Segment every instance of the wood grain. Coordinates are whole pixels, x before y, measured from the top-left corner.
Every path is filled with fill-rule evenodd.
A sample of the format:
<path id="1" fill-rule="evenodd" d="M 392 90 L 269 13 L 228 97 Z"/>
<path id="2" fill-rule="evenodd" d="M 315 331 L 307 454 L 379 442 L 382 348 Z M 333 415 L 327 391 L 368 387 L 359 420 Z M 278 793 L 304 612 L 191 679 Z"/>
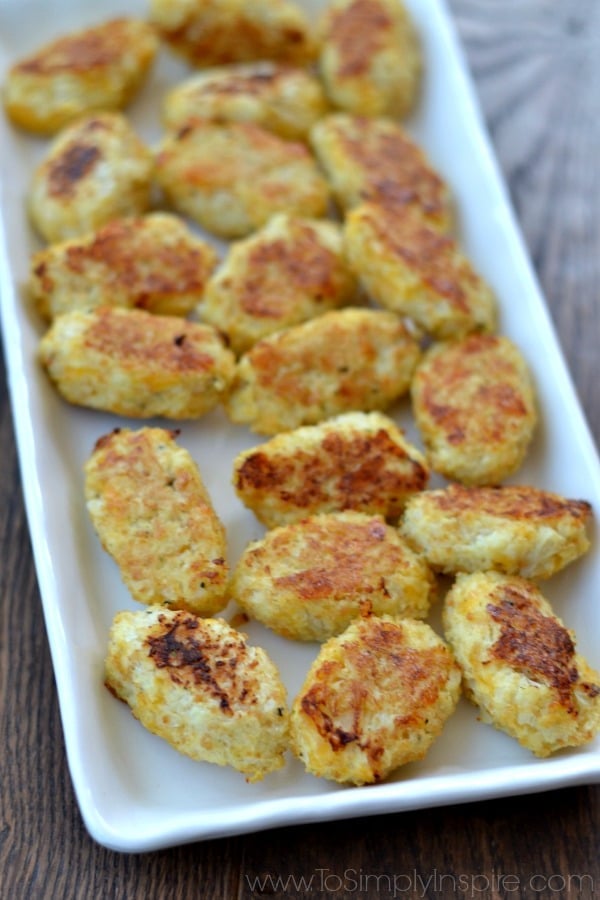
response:
<path id="1" fill-rule="evenodd" d="M 543 288 L 570 369 L 597 443 L 600 436 L 600 393 L 595 388 L 598 376 L 598 343 L 600 336 L 600 229 L 599 225 L 600 193 L 598 98 L 600 91 L 600 5 L 594 0 L 573 0 L 557 4 L 550 0 L 485 0 L 453 0 L 450 4 L 467 53 L 484 114 L 536 272 Z"/>
<path id="2" fill-rule="evenodd" d="M 286 829 L 197 844 L 144 855 L 121 855 L 97 846 L 84 831 L 67 769 L 56 694 L 24 515 L 4 374 L 0 379 L 0 436 L 3 463 L 0 471 L 1 621 L 0 666 L 1 740 L 0 900 L 133 898 L 182 900 L 203 898 L 393 896 L 394 876 L 397 896 L 455 897 L 471 895 L 460 887 L 470 883 L 473 896 L 534 898 L 591 897 L 600 895 L 600 787 L 584 787 L 519 798 Z M 600 406 L 598 348 L 600 305 L 600 115 L 600 3 L 589 0 L 449 0 L 475 78 L 485 117 L 538 275 L 593 433 L 600 438 Z M 256 878 L 281 880 L 264 882 L 261 891 Z"/>

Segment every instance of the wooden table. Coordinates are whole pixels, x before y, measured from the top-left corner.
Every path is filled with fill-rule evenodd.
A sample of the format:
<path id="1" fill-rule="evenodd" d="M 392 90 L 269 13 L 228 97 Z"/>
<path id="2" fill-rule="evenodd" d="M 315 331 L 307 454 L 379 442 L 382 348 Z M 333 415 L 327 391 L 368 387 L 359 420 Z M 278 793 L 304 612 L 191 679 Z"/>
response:
<path id="1" fill-rule="evenodd" d="M 124 898 L 243 898 L 261 895 L 251 888 L 255 877 L 289 878 L 287 890 L 265 883 L 262 893 L 274 896 L 394 896 L 431 897 L 591 897 L 600 895 L 600 787 L 586 787 L 454 807 L 284 829 L 202 843 L 140 856 L 120 855 L 99 847 L 88 837 L 79 815 L 66 764 L 56 694 L 24 514 L 5 380 L 2 374 L 0 417 L 2 464 L 0 472 L 1 624 L 0 662 L 2 807 L 0 833 L 0 898 L 10 900 Z M 473 71 L 490 132 L 577 388 L 597 442 L 600 435 L 599 347 L 600 327 L 600 3 L 589 0 L 449 0 Z"/>

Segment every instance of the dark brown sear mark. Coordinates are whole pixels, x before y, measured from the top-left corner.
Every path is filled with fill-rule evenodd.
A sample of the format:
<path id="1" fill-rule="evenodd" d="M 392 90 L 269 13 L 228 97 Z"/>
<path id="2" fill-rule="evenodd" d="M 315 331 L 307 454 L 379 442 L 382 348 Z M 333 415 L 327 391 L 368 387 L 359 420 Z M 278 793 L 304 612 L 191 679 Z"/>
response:
<path id="1" fill-rule="evenodd" d="M 577 716 L 578 710 L 573 697 L 573 691 L 578 682 L 579 674 L 575 661 L 575 646 L 567 629 L 556 618 L 544 614 L 534 605 L 526 594 L 511 586 L 504 586 L 495 593 L 499 594 L 499 603 L 488 603 L 487 609 L 493 620 L 500 625 L 501 633 L 491 649 L 491 655 L 535 682 L 546 684 L 556 692 L 560 703 L 570 715 Z M 600 686 L 584 684 L 583 688 L 591 696 L 596 696 L 600 691 Z"/>
<path id="2" fill-rule="evenodd" d="M 256 685 L 246 677 L 243 671 L 248 662 L 247 647 L 242 638 L 217 640 L 205 632 L 200 621 L 191 615 L 181 614 L 173 624 L 163 624 L 163 631 L 148 636 L 149 655 L 160 669 L 167 668 L 172 681 L 186 689 L 201 686 L 204 692 L 215 699 L 223 712 L 228 715 L 234 715 L 234 706 L 241 704 L 248 706 L 256 701 Z"/>
<path id="3" fill-rule="evenodd" d="M 51 165 L 48 175 L 48 188 L 50 196 L 63 197 L 68 197 L 73 195 L 79 181 L 89 173 L 101 156 L 101 152 L 97 147 L 86 144 L 74 143 L 66 149 L 64 153 Z"/>

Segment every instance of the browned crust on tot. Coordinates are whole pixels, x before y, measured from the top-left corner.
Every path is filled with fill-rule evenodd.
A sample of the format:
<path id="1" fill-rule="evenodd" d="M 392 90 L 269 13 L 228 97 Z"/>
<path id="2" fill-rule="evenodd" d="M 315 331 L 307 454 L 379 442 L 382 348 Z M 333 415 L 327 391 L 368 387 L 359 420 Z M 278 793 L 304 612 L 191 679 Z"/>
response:
<path id="1" fill-rule="evenodd" d="M 188 689 L 201 685 L 203 696 L 212 698 L 225 715 L 233 715 L 235 708 L 252 706 L 257 703 L 256 691 L 257 685 L 247 674 L 257 667 L 257 662 L 250 660 L 246 643 L 241 634 L 224 640 L 216 640 L 199 618 L 182 610 L 173 617 L 159 617 L 159 626 L 154 628 L 146 639 L 148 654 L 158 669 L 167 669 L 171 681 Z"/>
<path id="2" fill-rule="evenodd" d="M 395 257 L 419 276 L 425 286 L 437 295 L 444 298 L 454 309 L 468 315 L 471 310 L 467 289 L 477 290 L 481 281 L 465 256 L 456 253 L 457 247 L 454 238 L 439 232 L 420 219 L 418 215 L 399 215 L 396 209 L 385 206 L 376 208 L 376 214 L 369 215 L 369 222 L 379 242 Z M 424 207 L 428 214 L 440 211 L 429 207 Z"/>
<path id="3" fill-rule="evenodd" d="M 12 71 L 47 76 L 52 76 L 63 72 L 88 74 L 97 68 L 102 71 L 114 63 L 119 63 L 123 54 L 128 51 L 131 37 L 131 26 L 136 21 L 121 17 L 97 26 L 60 37 L 45 47 L 42 51 L 20 61 L 14 66 Z"/>
<path id="4" fill-rule="evenodd" d="M 547 684 L 556 694 L 558 701 L 570 716 L 578 716 L 578 707 L 573 696 L 574 687 L 579 685 L 590 698 L 600 695 L 600 686 L 592 683 L 578 684 L 580 676 L 575 661 L 575 645 L 569 632 L 556 617 L 543 614 L 534 603 L 524 581 L 520 587 L 513 585 L 501 585 L 495 588 L 491 596 L 492 602 L 487 604 L 487 611 L 500 628 L 500 635 L 491 648 L 490 655 L 503 662 L 533 681 Z"/>
<path id="5" fill-rule="evenodd" d="M 187 292 L 200 295 L 217 262 L 217 256 L 208 245 L 196 246 L 182 235 L 172 235 L 168 242 L 162 243 L 155 237 L 148 237 L 145 218 L 134 217 L 111 221 L 94 233 L 91 240 L 73 241 L 65 250 L 64 270 L 82 277 L 90 264 L 100 264 L 112 290 L 124 290 L 133 300 L 131 305 L 144 309 L 156 307 L 160 297 L 169 297 Z M 51 257 L 46 251 L 41 251 L 32 259 L 32 274 L 38 279 L 42 290 L 51 293 L 56 286 L 49 273 Z"/>
<path id="6" fill-rule="evenodd" d="M 246 458 L 236 474 L 236 489 L 242 493 L 258 491 L 276 492 L 283 501 L 301 509 L 310 509 L 335 499 L 335 508 L 342 510 L 368 508 L 375 497 L 386 495 L 390 517 L 398 515 L 403 508 L 407 495 L 424 489 L 428 480 L 429 471 L 417 460 L 411 459 L 405 450 L 396 443 L 383 428 L 373 434 L 363 435 L 356 434 L 349 438 L 333 433 L 326 434 L 320 448 L 320 454 L 316 452 L 296 467 L 292 461 L 273 458 L 259 450 Z M 301 482 L 295 490 L 290 490 L 290 477 L 293 473 Z M 391 460 L 401 463 L 401 472 L 394 470 Z M 333 487 L 328 487 L 329 479 L 333 479 Z"/>
<path id="7" fill-rule="evenodd" d="M 151 361 L 157 370 L 195 372 L 208 371 L 214 367 L 214 356 L 194 346 L 194 336 L 204 334 L 206 327 L 188 321 L 166 317 L 127 314 L 109 307 L 99 307 L 96 312 L 86 332 L 85 341 L 87 348 L 121 360 L 147 362 Z"/>
<path id="8" fill-rule="evenodd" d="M 488 411 L 484 422 L 478 424 L 489 441 L 501 441 L 506 428 L 506 417 L 515 422 L 531 414 L 523 398 L 523 392 L 518 390 L 508 379 L 514 380 L 518 374 L 507 358 L 501 358 L 493 352 L 500 347 L 501 338 L 494 335 L 472 334 L 457 346 L 457 352 L 453 358 L 448 352 L 441 358 L 432 359 L 429 371 L 419 379 L 419 385 L 422 389 L 418 399 L 424 410 L 442 431 L 449 443 L 459 445 L 464 441 L 473 409 L 439 402 L 436 386 L 441 377 L 448 397 L 452 396 L 454 386 L 458 387 L 480 366 L 486 377 L 485 383 L 479 384 L 471 402 L 481 402 Z"/>
<path id="9" fill-rule="evenodd" d="M 592 516 L 592 506 L 588 501 L 565 498 L 557 494 L 528 486 L 470 487 L 453 484 L 444 490 L 431 492 L 429 496 L 435 505 L 442 511 L 457 512 L 472 510 L 517 520 L 548 518 L 567 515 L 584 522 Z"/>
<path id="10" fill-rule="evenodd" d="M 336 49 L 339 59 L 336 75 L 340 77 L 354 77 L 368 73 L 371 58 L 385 45 L 388 33 L 394 29 L 394 23 L 389 15 L 376 0 L 356 0 L 351 5 L 332 14 L 328 29 L 328 41 Z"/>
<path id="11" fill-rule="evenodd" d="M 313 723 L 320 736 L 326 740 L 334 751 L 338 751 L 354 741 L 366 755 L 373 770 L 375 781 L 382 776 L 376 769 L 385 749 L 385 744 L 369 736 L 362 715 L 367 698 L 381 679 L 387 684 L 386 692 L 393 696 L 395 683 L 399 694 L 411 697 L 411 711 L 405 715 L 395 717 L 395 725 L 399 728 L 419 727 L 424 717 L 420 710 L 430 708 L 435 702 L 440 690 L 439 667 L 444 664 L 449 652 L 442 646 L 416 650 L 406 645 L 401 624 L 371 619 L 368 627 L 362 630 L 360 643 L 344 641 L 344 660 L 326 660 L 314 675 L 315 682 L 301 698 L 301 710 Z M 350 679 L 346 674 L 344 691 L 332 690 L 337 672 L 351 674 Z M 344 728 L 339 725 L 340 720 L 348 723 Z"/>
<path id="12" fill-rule="evenodd" d="M 363 172 L 365 184 L 362 193 L 362 199 L 393 207 L 418 206 L 427 217 L 443 219 L 448 213 L 448 190 L 443 180 L 428 163 L 423 152 L 400 127 L 396 126 L 374 128 L 372 120 L 362 117 L 353 117 L 350 127 L 342 126 L 337 129 L 338 138 L 346 154 Z"/>
<path id="13" fill-rule="evenodd" d="M 335 278 L 338 265 L 335 254 L 321 243 L 314 229 L 297 220 L 294 224 L 293 244 L 288 240 L 281 239 L 262 243 L 252 250 L 246 263 L 248 274 L 243 283 L 239 298 L 240 306 L 247 314 L 263 318 L 279 317 L 281 309 L 275 290 L 277 284 L 269 285 L 270 264 L 277 265 L 275 275 L 277 282 L 286 277 L 290 284 L 312 295 L 318 292 L 319 298 L 324 300 L 338 296 L 339 280 Z M 287 283 L 282 283 L 279 291 L 285 293 L 288 289 Z M 251 274 L 255 266 L 257 275 Z"/>

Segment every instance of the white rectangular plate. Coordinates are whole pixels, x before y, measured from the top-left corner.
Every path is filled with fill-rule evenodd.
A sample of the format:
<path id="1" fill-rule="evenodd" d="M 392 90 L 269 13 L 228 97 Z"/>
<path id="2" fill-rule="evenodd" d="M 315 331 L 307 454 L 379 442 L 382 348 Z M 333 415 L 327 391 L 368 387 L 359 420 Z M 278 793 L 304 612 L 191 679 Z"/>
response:
<path id="1" fill-rule="evenodd" d="M 39 246 L 26 220 L 24 202 L 32 169 L 47 147 L 46 141 L 20 134 L 2 120 L 0 126 L 1 223 L 0 281 L 5 349 L 26 505 L 59 697 L 70 769 L 84 821 L 94 839 L 113 849 L 137 852 L 192 841 L 298 823 L 421 808 L 598 781 L 600 773 L 600 741 L 546 760 L 537 760 L 514 741 L 477 720 L 476 712 L 464 700 L 424 762 L 403 767 L 388 782 L 367 788 L 343 788 L 305 774 L 300 763 L 290 757 L 285 769 L 252 786 L 238 772 L 186 759 L 147 731 L 103 687 L 103 661 L 109 626 L 117 610 L 134 607 L 112 560 L 103 552 L 89 522 L 83 500 L 82 466 L 97 438 L 119 424 L 141 427 L 139 423 L 65 405 L 36 364 L 36 349 L 43 327 L 23 292 L 30 253 Z M 600 465 L 518 231 L 485 132 L 463 58 L 442 1 L 414 0 L 409 3 L 423 42 L 427 80 L 419 111 L 408 126 L 454 189 L 460 225 L 460 239 L 471 259 L 496 291 L 501 308 L 501 330 L 517 342 L 528 361 L 537 385 L 542 422 L 527 462 L 516 480 L 588 500 L 600 510 Z M 243 428 L 233 427 L 219 410 L 197 423 L 184 423 L 180 439 L 196 459 L 230 537 L 230 561 L 234 563 L 246 541 L 259 537 L 263 530 L 235 496 L 230 484 L 233 456 L 260 441 Z M 103 1 L 100 15 L 96 0 L 1 0 L 0 5 L 0 69 L 57 34 L 124 12 L 146 15 L 144 2 Z M 597 636 L 600 631 L 600 558 L 595 550 L 544 585 L 544 590 L 558 612 L 579 637 L 579 649 L 597 669 L 600 665 Z M 159 136 L 158 111 L 160 96 L 188 71 L 165 52 L 129 115 L 142 136 L 152 143 Z M 263 644 L 280 668 L 293 698 L 318 647 L 292 644 L 251 623 L 247 629 L 252 642 Z M 406 405 L 397 411 L 400 422 L 411 430 Z M 321 2 L 305 3 L 314 12 Z"/>

